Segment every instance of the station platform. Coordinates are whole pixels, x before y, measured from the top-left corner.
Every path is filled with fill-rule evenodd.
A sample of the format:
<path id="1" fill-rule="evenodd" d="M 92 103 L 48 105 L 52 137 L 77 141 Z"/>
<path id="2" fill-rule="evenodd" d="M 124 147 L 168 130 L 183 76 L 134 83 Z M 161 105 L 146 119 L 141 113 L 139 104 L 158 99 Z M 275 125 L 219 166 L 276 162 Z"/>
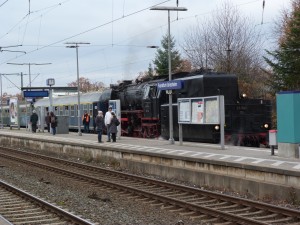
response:
<path id="1" fill-rule="evenodd" d="M 277 150 L 275 148 L 275 155 L 271 155 L 271 149 L 267 148 L 256 148 L 225 145 L 224 151 L 219 144 L 198 143 L 192 142 L 185 142 L 180 146 L 178 141 L 175 141 L 175 144 L 170 144 L 168 140 L 134 138 L 122 136 L 116 143 L 110 143 L 106 142 L 108 136 L 104 135 L 102 136 L 103 143 L 97 143 L 97 134 L 87 133 L 89 134 L 83 133 L 81 137 L 77 133 L 71 132 L 68 134 L 61 134 L 53 135 L 47 132 L 39 132 L 35 133 L 29 132 L 24 129 L 8 129 L 0 129 L 0 133 L 13 134 L 19 135 L 21 134 L 28 137 L 43 137 L 47 139 L 50 138 L 53 140 L 67 141 L 71 141 L 79 145 L 88 144 L 94 144 L 100 147 L 103 146 L 108 147 L 110 146 L 116 148 L 125 149 L 133 151 L 140 151 L 164 154 L 170 156 L 174 156 L 196 158 L 200 158 L 228 162 L 253 165 L 253 166 L 280 169 L 288 171 L 295 171 L 300 173 L 300 159 L 279 157 L 277 154 Z"/>
<path id="2" fill-rule="evenodd" d="M 211 185 L 221 188 L 228 188 L 235 191 L 246 192 L 262 197 L 267 194 L 276 196 L 276 190 L 282 192 L 282 188 L 293 189 L 300 197 L 300 159 L 279 157 L 275 149 L 275 155 L 271 155 L 271 149 L 267 148 L 255 148 L 225 145 L 225 149 L 222 150 L 220 145 L 203 143 L 185 142 L 181 146 L 176 140 L 174 144 L 170 144 L 168 140 L 122 137 L 114 143 L 110 142 L 106 142 L 106 135 L 102 136 L 103 143 L 98 143 L 97 138 L 97 134 L 85 133 L 80 136 L 76 133 L 61 134 L 53 135 L 47 132 L 42 132 L 32 133 L 24 129 L 12 129 L 6 128 L 0 130 L 0 145 L 4 146 L 8 144 L 7 138 L 22 139 L 31 140 L 25 146 L 42 146 L 45 150 L 45 143 L 53 143 L 60 151 L 71 154 L 72 151 L 70 146 L 74 146 L 78 154 L 83 151 L 90 151 L 93 158 L 97 155 L 113 157 L 121 161 L 121 165 L 130 170 L 137 170 L 134 172 L 139 172 L 162 176 L 171 179 L 177 178 L 188 182 L 192 182 L 198 185 Z M 64 147 L 57 147 L 58 143 L 64 145 Z M 10 142 L 16 144 L 16 140 Z M 33 140 L 36 144 L 30 144 Z M 281 194 L 282 198 L 286 194 Z M 272 192 L 269 188 L 273 188 Z"/>

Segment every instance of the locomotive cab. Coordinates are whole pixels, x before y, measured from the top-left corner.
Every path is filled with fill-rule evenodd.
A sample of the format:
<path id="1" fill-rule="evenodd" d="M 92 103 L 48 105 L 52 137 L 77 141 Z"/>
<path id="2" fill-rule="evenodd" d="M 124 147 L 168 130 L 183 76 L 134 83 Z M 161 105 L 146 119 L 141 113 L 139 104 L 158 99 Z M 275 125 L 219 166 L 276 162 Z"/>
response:
<path id="1" fill-rule="evenodd" d="M 148 85 L 146 86 L 143 98 L 143 102 L 144 116 L 146 118 L 159 118 L 159 105 L 157 94 L 157 85 L 155 84 L 151 85 Z"/>

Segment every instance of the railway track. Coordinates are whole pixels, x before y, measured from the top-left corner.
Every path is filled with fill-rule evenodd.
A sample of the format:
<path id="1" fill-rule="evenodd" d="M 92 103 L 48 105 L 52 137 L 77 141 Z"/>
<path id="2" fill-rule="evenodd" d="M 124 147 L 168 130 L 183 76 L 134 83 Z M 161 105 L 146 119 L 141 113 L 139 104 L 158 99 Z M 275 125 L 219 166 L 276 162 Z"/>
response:
<path id="1" fill-rule="evenodd" d="M 88 225 L 93 224 L 81 218 L 57 207 L 45 201 L 27 193 L 0 180 L 0 215 L 12 224 L 18 224 L 22 225 L 31 224 L 53 224 L 57 225 L 69 224 Z"/>
<path id="2" fill-rule="evenodd" d="M 1 157 L 25 163 L 57 173 L 69 178 L 78 180 L 82 182 L 97 186 L 104 186 L 132 199 L 144 202 L 163 209 L 178 213 L 192 218 L 204 224 L 273 224 L 279 224 L 300 225 L 300 211 L 244 199 L 203 190 L 156 180 L 129 174 L 77 163 L 46 156 L 10 149 L 1 149 L 0 152 Z"/>

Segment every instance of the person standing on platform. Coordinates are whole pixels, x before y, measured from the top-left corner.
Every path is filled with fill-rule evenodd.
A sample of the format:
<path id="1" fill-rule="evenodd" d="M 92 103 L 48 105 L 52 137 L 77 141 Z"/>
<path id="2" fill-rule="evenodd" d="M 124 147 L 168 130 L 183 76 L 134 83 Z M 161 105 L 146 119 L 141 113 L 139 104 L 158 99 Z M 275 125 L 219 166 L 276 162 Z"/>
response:
<path id="1" fill-rule="evenodd" d="M 96 129 L 96 130 L 98 134 L 98 141 L 99 143 L 103 143 L 102 141 L 102 137 L 103 127 L 105 126 L 104 122 L 103 113 L 102 111 L 98 111 L 98 114 L 95 119 Z"/>
<path id="2" fill-rule="evenodd" d="M 47 131 L 50 132 L 50 115 L 48 111 L 47 114 L 45 117 L 45 122 L 47 126 Z"/>
<path id="3" fill-rule="evenodd" d="M 53 136 L 54 135 L 56 134 L 56 130 L 57 124 L 58 123 L 57 118 L 52 111 L 51 113 L 50 111 L 50 123 Z"/>
<path id="4" fill-rule="evenodd" d="M 37 115 L 35 110 L 33 110 L 33 112 L 31 116 L 30 115 L 30 120 L 32 127 L 32 132 L 35 133 L 36 133 L 38 119 L 38 115 Z"/>
<path id="5" fill-rule="evenodd" d="M 85 112 L 82 118 L 83 123 L 84 127 L 84 131 L 85 133 L 89 133 L 89 129 L 90 117 L 88 113 L 86 112 Z"/>
<path id="6" fill-rule="evenodd" d="M 111 120 L 110 127 L 109 127 L 112 138 L 112 142 L 116 142 L 116 137 L 117 129 L 117 125 L 118 127 L 120 123 L 116 116 L 114 112 L 111 112 L 112 117 Z"/>
<path id="7" fill-rule="evenodd" d="M 109 133 L 110 129 L 109 130 L 112 116 L 111 114 L 112 108 L 113 107 L 109 106 L 108 110 L 105 115 L 105 119 L 103 120 L 105 120 L 105 124 L 107 132 L 107 142 L 110 142 L 111 141 L 110 132 Z"/>

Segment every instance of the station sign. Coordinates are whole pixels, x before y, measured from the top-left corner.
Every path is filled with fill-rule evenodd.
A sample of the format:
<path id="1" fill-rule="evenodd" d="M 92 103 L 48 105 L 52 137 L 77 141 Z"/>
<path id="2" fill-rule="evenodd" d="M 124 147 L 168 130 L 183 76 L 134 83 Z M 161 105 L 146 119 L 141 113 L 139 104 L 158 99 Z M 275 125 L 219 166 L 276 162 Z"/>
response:
<path id="1" fill-rule="evenodd" d="M 179 80 L 174 80 L 170 81 L 158 82 L 158 86 L 157 84 L 158 90 L 169 90 L 182 89 L 183 85 L 183 81 Z"/>
<path id="2" fill-rule="evenodd" d="M 24 98 L 28 98 L 41 97 L 48 97 L 49 95 L 49 91 L 45 90 L 41 91 L 34 91 L 30 90 L 32 91 L 23 91 Z"/>

